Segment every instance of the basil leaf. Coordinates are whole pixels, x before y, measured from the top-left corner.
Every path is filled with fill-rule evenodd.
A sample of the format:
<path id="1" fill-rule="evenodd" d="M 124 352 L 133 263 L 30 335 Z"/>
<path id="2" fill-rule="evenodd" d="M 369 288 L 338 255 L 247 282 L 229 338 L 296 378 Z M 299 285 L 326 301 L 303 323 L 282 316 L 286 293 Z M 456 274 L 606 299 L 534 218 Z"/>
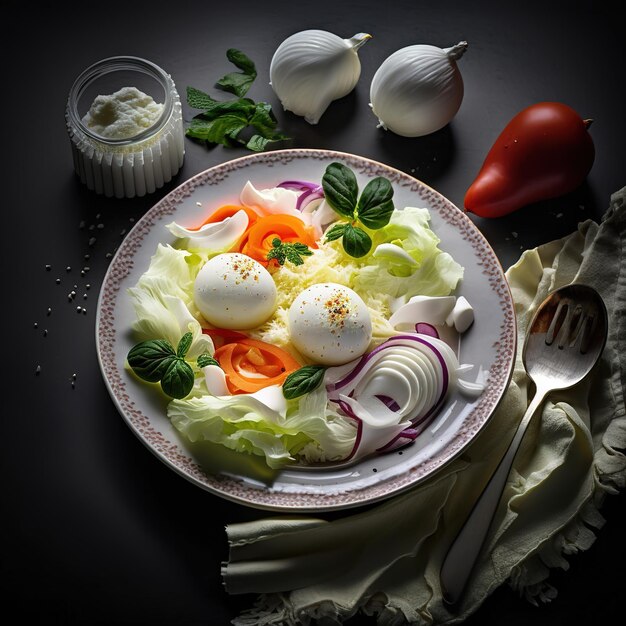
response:
<path id="1" fill-rule="evenodd" d="M 368 234 L 360 228 L 347 223 L 344 233 L 342 242 L 345 252 L 349 255 L 355 258 L 359 258 L 366 255 L 372 247 L 372 241 Z"/>
<path id="2" fill-rule="evenodd" d="M 160 383 L 164 393 L 173 398 L 180 399 L 188 395 L 193 387 L 194 381 L 194 374 L 190 365 L 184 360 L 176 357 L 170 364 L 164 374 Z"/>
<path id="3" fill-rule="evenodd" d="M 333 241 L 341 238 L 344 234 L 346 227 L 350 225 L 346 223 L 340 223 L 342 224 L 337 224 L 332 227 L 328 231 L 325 236 L 325 241 Z"/>
<path id="4" fill-rule="evenodd" d="M 231 47 L 226 53 L 228 60 L 241 70 L 241 72 L 232 72 L 224 76 L 216 82 L 216 86 L 223 90 L 234 94 L 241 98 L 245 95 L 257 76 L 257 72 L 254 62 L 250 59 L 242 52 Z"/>
<path id="5" fill-rule="evenodd" d="M 133 347 L 129 352 L 127 356 L 127 360 L 129 365 L 138 377 L 148 382 L 158 382 L 171 363 L 172 359 L 176 359 L 176 354 L 170 343 L 165 340 L 149 340 L 141 342 Z"/>
<path id="6" fill-rule="evenodd" d="M 357 203 L 358 193 L 358 185 L 354 173 L 347 167 L 340 163 L 335 162 L 328 165 L 322 178 L 322 185 L 325 195 L 326 201 L 338 214 L 348 217 L 353 217 Z"/>
<path id="7" fill-rule="evenodd" d="M 394 206 L 392 201 L 393 193 L 394 193 L 390 181 L 382 177 L 377 177 L 368 182 L 361 195 L 356 209 L 358 218 L 366 227 L 373 229 L 378 229 L 387 225 L 394 210 Z"/>
<path id="8" fill-rule="evenodd" d="M 180 358 L 184 358 L 188 351 L 190 347 L 193 340 L 193 334 L 190 332 L 186 332 L 180 340 L 177 347 L 177 356 Z"/>
<path id="9" fill-rule="evenodd" d="M 294 399 L 312 391 L 318 387 L 323 381 L 326 367 L 318 365 L 307 365 L 293 372 L 287 376 L 283 384 L 283 394 L 286 399 Z"/>
<path id="10" fill-rule="evenodd" d="M 207 353 L 204 353 L 198 357 L 197 362 L 198 367 L 201 368 L 211 365 L 215 365 L 221 367 L 218 361 Z"/>
<path id="11" fill-rule="evenodd" d="M 190 107 L 197 109 L 210 109 L 218 102 L 206 93 L 196 88 L 190 86 L 186 87 L 187 103 Z"/>

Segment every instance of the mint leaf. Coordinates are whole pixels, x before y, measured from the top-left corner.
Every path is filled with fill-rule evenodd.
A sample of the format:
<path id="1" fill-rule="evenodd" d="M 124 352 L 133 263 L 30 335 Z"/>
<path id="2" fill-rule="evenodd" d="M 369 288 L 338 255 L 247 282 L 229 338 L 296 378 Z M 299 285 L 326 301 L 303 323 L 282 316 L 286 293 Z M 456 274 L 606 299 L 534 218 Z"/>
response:
<path id="1" fill-rule="evenodd" d="M 204 92 L 191 86 L 186 87 L 187 103 L 190 107 L 197 109 L 208 109 L 218 102 Z"/>
<path id="2" fill-rule="evenodd" d="M 246 147 L 251 150 L 257 152 L 261 152 L 266 149 L 267 145 L 274 142 L 290 139 L 286 136 L 281 134 L 275 134 L 270 137 L 265 137 L 259 134 L 255 134 L 250 138 L 246 144 Z"/>
<path id="3" fill-rule="evenodd" d="M 369 181 L 362 193 L 357 205 L 356 212 L 359 220 L 367 227 L 373 229 L 378 229 L 387 225 L 394 210 L 394 206 L 392 201 L 393 193 L 394 193 L 390 181 L 382 177 L 378 177 Z"/>
<path id="4" fill-rule="evenodd" d="M 347 254 L 355 258 L 360 258 L 368 253 L 372 246 L 372 241 L 368 234 L 360 228 L 347 224 L 344 231 L 342 243 L 343 247 Z"/>
<path id="5" fill-rule="evenodd" d="M 190 106 L 203 111 L 192 119 L 185 131 L 186 136 L 210 144 L 221 144 L 227 147 L 244 146 L 250 150 L 257 152 L 265 150 L 270 143 L 290 139 L 278 130 L 278 123 L 273 114 L 270 104 L 262 102 L 256 103 L 253 99 L 243 97 L 257 76 L 255 65 L 246 55 L 237 49 L 232 48 L 227 51 L 227 57 L 242 72 L 232 72 L 221 78 L 216 84 L 220 89 L 234 93 L 239 98 L 227 101 L 216 100 L 204 92 L 194 87 L 187 87 L 187 101 Z M 246 133 L 246 139 L 240 133 L 246 129 L 251 129 L 252 134 Z"/>
<path id="6" fill-rule="evenodd" d="M 357 203 L 358 193 L 358 185 L 354 174 L 351 169 L 340 163 L 335 162 L 328 165 L 322 178 L 322 184 L 326 200 L 335 211 L 341 215 L 352 218 L 354 214 Z"/>
<path id="7" fill-rule="evenodd" d="M 318 387 L 323 383 L 326 367 L 318 365 L 307 365 L 293 372 L 287 376 L 283 384 L 283 394 L 286 399 L 294 399 L 312 391 Z"/>
<path id="8" fill-rule="evenodd" d="M 246 118 L 239 115 L 225 115 L 212 120 L 205 120 L 198 118 L 193 119 L 190 126 L 187 131 L 188 136 L 207 141 L 211 143 L 218 143 L 230 147 L 233 145 L 233 141 L 241 131 L 247 126 L 247 122 Z"/>
<path id="9" fill-rule="evenodd" d="M 231 47 L 226 53 L 228 60 L 241 70 L 241 72 L 232 72 L 224 76 L 216 82 L 216 86 L 225 91 L 233 93 L 239 97 L 243 97 L 247 92 L 257 75 L 255 64 L 242 52 Z"/>
<path id="10" fill-rule="evenodd" d="M 271 105 L 264 102 L 257 103 L 252 116 L 250 119 L 250 125 L 254 127 L 257 131 L 265 136 L 273 134 L 277 126 L 277 122 L 272 112 Z"/>
<path id="11" fill-rule="evenodd" d="M 164 374 L 160 382 L 161 387 L 166 394 L 172 398 L 181 399 L 188 395 L 193 387 L 194 381 L 194 375 L 191 367 L 185 360 L 176 357 L 170 364 Z"/>
<path id="12" fill-rule="evenodd" d="M 150 340 L 141 342 L 133 347 L 129 352 L 127 356 L 127 360 L 130 367 L 139 378 L 148 382 L 158 382 L 162 377 L 169 366 L 172 360 L 176 359 L 176 354 L 170 343 L 165 340 Z"/>
<path id="13" fill-rule="evenodd" d="M 254 113 L 256 105 L 250 98 L 242 98 L 237 100 L 225 101 L 214 101 L 206 110 L 194 117 L 200 119 L 210 121 L 225 115 L 236 115 L 248 120 Z"/>

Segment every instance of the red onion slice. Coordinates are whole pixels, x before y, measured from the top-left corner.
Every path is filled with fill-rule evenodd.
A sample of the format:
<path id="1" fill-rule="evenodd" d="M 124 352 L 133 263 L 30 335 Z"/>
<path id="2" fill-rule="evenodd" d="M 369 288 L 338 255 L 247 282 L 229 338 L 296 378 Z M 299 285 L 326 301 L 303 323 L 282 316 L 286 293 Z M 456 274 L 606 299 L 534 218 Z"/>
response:
<path id="1" fill-rule="evenodd" d="M 418 322 L 415 326 L 416 333 L 421 334 L 427 335 L 432 337 L 439 338 L 439 334 L 436 328 L 432 324 L 425 322 Z"/>
<path id="2" fill-rule="evenodd" d="M 280 183 L 276 186 L 278 187 L 300 191 L 317 191 L 322 190 L 322 186 L 314 182 L 299 180 L 288 180 Z"/>
<path id="3" fill-rule="evenodd" d="M 278 184 L 277 187 L 303 192 L 299 196 L 296 202 L 296 209 L 301 211 L 312 201 L 323 198 L 324 194 L 322 186 L 317 183 L 301 180 L 287 180 Z"/>
<path id="4" fill-rule="evenodd" d="M 357 422 L 357 438 L 349 459 L 368 455 L 372 453 L 394 450 L 410 443 L 427 427 L 439 410 L 448 392 L 458 365 L 454 351 L 440 339 L 428 335 L 403 334 L 394 336 L 348 367 L 344 366 L 327 370 L 327 390 L 331 401 L 336 402 L 343 413 Z"/>

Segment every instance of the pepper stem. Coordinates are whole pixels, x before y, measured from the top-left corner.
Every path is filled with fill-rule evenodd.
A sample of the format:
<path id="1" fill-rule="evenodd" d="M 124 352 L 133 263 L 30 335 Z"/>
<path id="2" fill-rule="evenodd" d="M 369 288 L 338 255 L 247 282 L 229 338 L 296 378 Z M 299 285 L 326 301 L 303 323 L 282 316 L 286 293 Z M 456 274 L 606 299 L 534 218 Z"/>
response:
<path id="1" fill-rule="evenodd" d="M 444 53 L 452 60 L 456 60 L 460 59 L 468 48 L 468 44 L 466 41 L 462 41 L 452 47 L 444 49 Z"/>
<path id="2" fill-rule="evenodd" d="M 586 129 L 589 129 L 594 120 L 591 118 L 583 120 L 583 122 L 584 124 Z"/>

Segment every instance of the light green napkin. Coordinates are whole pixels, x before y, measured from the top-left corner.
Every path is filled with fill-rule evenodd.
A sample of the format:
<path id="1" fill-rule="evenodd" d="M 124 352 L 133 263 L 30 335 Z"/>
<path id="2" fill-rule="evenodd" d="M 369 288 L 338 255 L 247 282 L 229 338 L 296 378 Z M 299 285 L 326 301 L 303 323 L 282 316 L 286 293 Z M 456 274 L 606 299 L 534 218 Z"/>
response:
<path id="1" fill-rule="evenodd" d="M 330 522 L 313 518 L 280 516 L 226 527 L 231 551 L 221 573 L 228 593 L 261 593 L 256 605 L 232 623 L 239 625 L 306 625 L 322 617 L 325 624 L 340 623 L 359 612 L 378 616 L 378 624 L 398 626 L 402 624 L 450 624 L 461 621 L 478 608 L 490 592 L 507 580 L 534 602 L 554 596 L 556 592 L 547 582 L 550 567 L 568 568 L 567 555 L 589 548 L 604 520 L 598 510 L 606 493 L 616 493 L 626 483 L 626 458 L 618 449 L 626 448 L 626 419 L 624 401 L 626 330 L 626 186 L 611 197 L 611 204 L 600 225 L 588 220 L 569 236 L 525 252 L 507 274 L 516 306 L 520 352 L 528 322 L 537 306 L 551 290 L 574 281 L 595 286 L 603 296 L 609 315 L 609 337 L 600 363 L 588 378 L 572 390 L 549 395 L 540 420 L 536 415 L 523 441 L 489 535 L 460 606 L 451 612 L 442 600 L 438 574 L 447 549 L 504 452 L 529 401 L 529 382 L 518 354 L 512 381 L 492 420 L 464 454 L 422 485 L 363 512 L 353 513 Z"/>

